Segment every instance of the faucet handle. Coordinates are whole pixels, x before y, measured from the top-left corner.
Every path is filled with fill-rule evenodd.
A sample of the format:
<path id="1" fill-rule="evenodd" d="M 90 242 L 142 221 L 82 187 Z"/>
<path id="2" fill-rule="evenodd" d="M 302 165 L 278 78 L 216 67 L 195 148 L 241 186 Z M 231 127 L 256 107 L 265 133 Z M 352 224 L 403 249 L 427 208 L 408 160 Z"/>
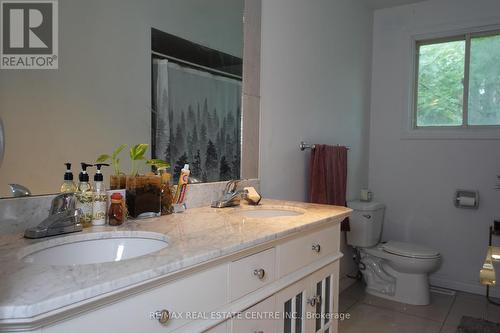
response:
<path id="1" fill-rule="evenodd" d="M 66 211 L 71 210 L 75 210 L 76 204 L 75 193 L 70 192 L 72 193 L 63 193 L 56 196 L 52 201 L 50 212 L 50 215 L 54 215 Z"/>
<path id="2" fill-rule="evenodd" d="M 226 184 L 224 192 L 225 194 L 229 193 L 233 193 L 235 192 L 238 185 L 241 181 L 242 180 L 231 180 Z"/>
<path id="3" fill-rule="evenodd" d="M 244 199 L 251 205 L 258 205 L 262 199 L 262 198 L 261 194 L 258 193 L 254 187 L 245 187 L 244 190 L 242 197 Z"/>

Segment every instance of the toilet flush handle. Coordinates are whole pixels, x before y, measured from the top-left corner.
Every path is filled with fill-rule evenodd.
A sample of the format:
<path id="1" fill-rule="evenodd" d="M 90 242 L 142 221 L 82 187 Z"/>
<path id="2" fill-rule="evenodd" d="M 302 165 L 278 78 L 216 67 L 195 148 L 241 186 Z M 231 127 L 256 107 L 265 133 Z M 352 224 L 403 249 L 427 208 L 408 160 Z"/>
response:
<path id="1" fill-rule="evenodd" d="M 371 219 L 371 215 L 367 214 L 363 214 L 362 216 L 367 219 Z"/>

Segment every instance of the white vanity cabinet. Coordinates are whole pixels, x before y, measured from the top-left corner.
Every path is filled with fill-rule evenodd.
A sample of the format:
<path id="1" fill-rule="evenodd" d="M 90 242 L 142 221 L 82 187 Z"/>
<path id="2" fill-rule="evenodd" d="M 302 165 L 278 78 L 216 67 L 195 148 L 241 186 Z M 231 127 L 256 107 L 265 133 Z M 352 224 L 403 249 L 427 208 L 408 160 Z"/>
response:
<path id="1" fill-rule="evenodd" d="M 266 333 L 337 333 L 337 323 L 330 315 L 338 311 L 339 260 L 342 255 L 339 250 L 340 227 L 338 223 L 325 225 L 256 246 L 217 261 L 192 268 L 171 278 L 118 297 L 112 301 L 98 303 L 84 310 L 76 311 L 34 331 L 42 333 L 115 332 L 128 333 L 153 332 Z M 203 321 L 200 316 L 215 313 L 239 313 L 225 321 L 212 318 Z M 152 313 L 163 310 L 164 320 L 163 324 Z M 192 317 L 193 313 L 199 318 Z"/>

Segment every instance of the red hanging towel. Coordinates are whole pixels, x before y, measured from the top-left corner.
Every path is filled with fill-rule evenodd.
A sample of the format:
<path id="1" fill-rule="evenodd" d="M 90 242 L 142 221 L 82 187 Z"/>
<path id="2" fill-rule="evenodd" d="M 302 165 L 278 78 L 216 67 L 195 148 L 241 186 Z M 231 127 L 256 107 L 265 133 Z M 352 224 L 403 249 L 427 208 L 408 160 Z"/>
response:
<path id="1" fill-rule="evenodd" d="M 312 150 L 310 158 L 310 184 L 309 188 L 310 200 L 311 203 L 328 204 L 342 206 L 346 206 L 347 170 L 347 147 L 341 146 L 315 145 L 315 149 Z M 350 231 L 349 220 L 347 217 L 341 224 L 341 231 Z"/>

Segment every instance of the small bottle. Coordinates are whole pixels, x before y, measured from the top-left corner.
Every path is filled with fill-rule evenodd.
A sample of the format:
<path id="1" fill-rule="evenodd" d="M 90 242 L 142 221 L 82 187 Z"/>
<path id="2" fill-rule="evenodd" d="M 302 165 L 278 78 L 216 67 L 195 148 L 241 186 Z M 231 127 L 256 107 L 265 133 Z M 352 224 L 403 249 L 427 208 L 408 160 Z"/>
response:
<path id="1" fill-rule="evenodd" d="M 63 193 L 72 193 L 76 192 L 77 188 L 73 180 L 73 174 L 71 170 L 71 163 L 67 162 L 69 163 L 65 163 L 66 167 L 66 171 L 64 175 L 64 180 L 60 188 L 60 192 Z"/>
<path id="2" fill-rule="evenodd" d="M 108 215 L 109 225 L 114 226 L 118 226 L 122 224 L 124 220 L 123 199 L 122 195 L 119 193 L 113 193 L 111 196 L 111 204 L 109 208 Z"/>
<path id="3" fill-rule="evenodd" d="M 88 227 L 92 226 L 93 194 L 91 185 L 89 181 L 89 176 L 87 172 L 87 168 L 93 166 L 93 165 L 85 163 L 81 163 L 82 170 L 79 175 L 79 181 L 76 194 L 76 208 L 81 210 L 81 214 L 80 220 L 83 227 Z"/>
<path id="4" fill-rule="evenodd" d="M 105 225 L 106 221 L 107 209 L 107 195 L 104 184 L 104 178 L 101 172 L 102 166 L 109 166 L 109 164 L 101 163 L 95 165 L 97 169 L 96 173 L 94 176 L 93 206 L 92 215 L 92 225 L 95 226 Z"/>

